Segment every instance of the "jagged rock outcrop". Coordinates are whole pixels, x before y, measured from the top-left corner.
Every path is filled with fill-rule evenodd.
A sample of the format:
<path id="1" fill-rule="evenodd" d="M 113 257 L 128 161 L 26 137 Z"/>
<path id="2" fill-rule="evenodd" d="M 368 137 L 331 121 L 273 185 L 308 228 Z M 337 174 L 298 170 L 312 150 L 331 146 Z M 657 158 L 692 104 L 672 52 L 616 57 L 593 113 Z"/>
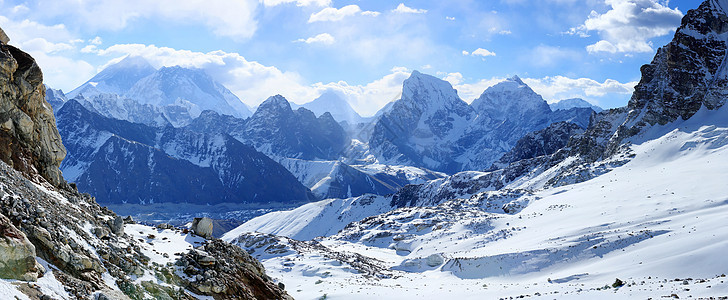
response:
<path id="1" fill-rule="evenodd" d="M 184 255 L 178 262 L 187 276 L 192 279 L 183 282 L 192 291 L 205 295 L 213 295 L 217 299 L 293 299 L 281 290 L 280 286 L 276 284 L 265 273 L 262 265 L 241 248 L 219 240 L 214 240 L 199 249 L 192 250 Z"/>
<path id="2" fill-rule="evenodd" d="M 534 158 L 545 155 L 549 155 L 554 153 L 567 145 L 570 138 L 576 134 L 584 132 L 583 128 L 576 124 L 568 122 L 558 122 L 550 125 L 546 128 L 541 130 L 529 133 L 519 140 L 514 147 L 496 162 L 491 169 L 497 169 L 511 163 L 522 160 Z"/>
<path id="3" fill-rule="evenodd" d="M 52 108 L 45 100 L 45 88 L 43 84 L 43 74 L 33 58 L 26 53 L 10 45 L 0 45 L 0 160 L 38 181 L 45 180 L 55 186 L 66 184 L 58 168 L 66 153 L 59 134 L 55 126 L 55 119 Z"/>

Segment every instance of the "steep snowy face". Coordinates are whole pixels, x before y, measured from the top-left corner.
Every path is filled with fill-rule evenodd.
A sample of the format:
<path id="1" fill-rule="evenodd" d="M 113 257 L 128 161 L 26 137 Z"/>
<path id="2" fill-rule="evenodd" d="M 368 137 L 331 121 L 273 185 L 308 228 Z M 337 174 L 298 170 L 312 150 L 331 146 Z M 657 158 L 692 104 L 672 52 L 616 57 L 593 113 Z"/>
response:
<path id="1" fill-rule="evenodd" d="M 250 112 L 241 101 L 222 85 L 216 82 L 201 69 L 189 69 L 176 66 L 174 67 L 165 67 L 135 83 L 125 95 L 140 102 L 158 106 L 173 105 L 191 106 L 192 118 L 197 117 L 202 110 L 212 110 L 225 114 L 241 117 L 250 117 Z"/>
<path id="2" fill-rule="evenodd" d="M 480 116 L 486 115 L 492 120 L 496 122 L 506 120 L 521 120 L 537 118 L 546 118 L 551 111 L 548 105 L 541 96 L 536 93 L 516 75 L 485 90 L 481 96 L 473 101 L 471 105 Z M 482 117 L 480 119 L 487 119 Z"/>
<path id="3" fill-rule="evenodd" d="M 414 71 L 411 76 L 403 84 L 402 98 L 393 103 L 387 110 L 383 112 L 375 122 L 374 128 L 370 140 L 370 146 L 377 155 L 380 162 L 387 164 L 402 164 L 425 167 L 430 169 L 447 172 L 452 172 L 459 169 L 458 165 L 453 159 L 453 146 L 451 142 L 459 137 L 463 130 L 474 116 L 473 110 L 463 101 L 458 97 L 456 92 L 448 82 L 437 78 Z"/>
<path id="4" fill-rule="evenodd" d="M 89 98 L 101 93 L 105 93 L 124 94 L 139 80 L 150 75 L 156 71 L 144 58 L 137 56 L 128 56 L 119 62 L 106 68 L 81 86 L 68 93 L 68 98 L 74 98 L 81 94 Z"/>

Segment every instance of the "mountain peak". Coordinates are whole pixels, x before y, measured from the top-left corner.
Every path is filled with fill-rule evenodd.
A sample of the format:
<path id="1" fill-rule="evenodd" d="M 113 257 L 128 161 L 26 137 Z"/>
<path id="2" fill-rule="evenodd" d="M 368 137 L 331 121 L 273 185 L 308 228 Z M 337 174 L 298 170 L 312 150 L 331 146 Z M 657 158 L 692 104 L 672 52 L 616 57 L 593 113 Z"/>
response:
<path id="1" fill-rule="evenodd" d="M 515 75 L 507 79 L 507 81 L 512 81 L 521 85 L 525 85 L 525 84 L 521 79 L 519 76 Z"/>
<path id="2" fill-rule="evenodd" d="M 277 110 L 292 111 L 290 104 L 285 97 L 279 94 L 270 97 L 260 104 L 256 112 L 263 111 L 272 110 L 270 109 Z"/>
<path id="3" fill-rule="evenodd" d="M 154 67 L 143 57 L 142 56 L 130 55 L 126 56 L 126 57 L 116 64 L 115 63 L 116 66 L 133 67 L 141 69 L 154 69 Z"/>
<path id="4" fill-rule="evenodd" d="M 458 96 L 456 91 L 449 82 L 433 76 L 421 73 L 417 71 L 413 71 L 410 77 L 404 81 L 403 85 L 402 98 L 404 100 L 420 104 L 426 107 L 435 108 L 443 106 L 452 106 L 462 101 Z"/>

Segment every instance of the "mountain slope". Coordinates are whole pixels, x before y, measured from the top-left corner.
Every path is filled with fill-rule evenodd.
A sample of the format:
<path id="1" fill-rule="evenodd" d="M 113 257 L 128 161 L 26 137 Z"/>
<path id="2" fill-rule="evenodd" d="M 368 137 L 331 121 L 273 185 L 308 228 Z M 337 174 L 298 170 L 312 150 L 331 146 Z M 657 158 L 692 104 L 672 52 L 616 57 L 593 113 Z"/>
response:
<path id="1" fill-rule="evenodd" d="M 0 164 L 0 290 L 4 299 L 194 299 L 202 296 L 222 298 L 257 299 L 263 298 L 290 299 L 288 295 L 266 275 L 262 265 L 243 251 L 219 240 L 206 242 L 202 238 L 174 229 L 164 229 L 135 224 L 130 219 L 126 220 L 96 203 L 93 196 L 80 193 L 62 179 L 58 167 L 65 153 L 56 128 L 51 106 L 44 99 L 46 89 L 42 83 L 43 73 L 30 55 L 10 45 L 4 45 L 5 39 L 0 48 L 0 106 L 3 110 L 2 153 Z"/>
<path id="2" fill-rule="evenodd" d="M 100 202 L 110 204 L 192 203 L 213 205 L 224 203 L 248 204 L 253 203 L 291 203 L 314 199 L 309 190 L 301 185 L 287 170 L 261 153 L 224 134 L 202 134 L 172 127 L 156 128 L 107 118 L 88 111 L 75 100 L 70 100 L 58 113 L 58 126 L 70 153 L 68 159 L 60 166 L 67 178 L 76 182 L 80 190 L 96 194 Z"/>
<path id="3" fill-rule="evenodd" d="M 156 71 L 144 58 L 137 56 L 128 56 L 119 62 L 109 66 L 80 86 L 67 94 L 69 99 L 82 95 L 87 98 L 92 98 L 100 93 L 123 95 L 139 80 L 152 74 Z"/>
<path id="4" fill-rule="evenodd" d="M 197 117 L 202 110 L 214 110 L 221 113 L 243 118 L 250 116 L 251 112 L 247 108 L 235 95 L 222 85 L 216 82 L 202 70 L 177 67 L 164 67 L 138 81 L 126 91 L 125 95 L 144 104 L 151 104 L 157 106 L 178 105 L 187 108 L 192 118 Z"/>

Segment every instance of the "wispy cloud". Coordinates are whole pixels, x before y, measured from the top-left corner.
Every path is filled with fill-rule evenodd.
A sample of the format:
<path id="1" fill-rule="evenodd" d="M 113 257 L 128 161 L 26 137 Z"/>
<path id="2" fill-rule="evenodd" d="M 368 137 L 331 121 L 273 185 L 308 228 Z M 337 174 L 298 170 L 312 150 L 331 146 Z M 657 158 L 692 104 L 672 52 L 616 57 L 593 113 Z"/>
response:
<path id="1" fill-rule="evenodd" d="M 329 45 L 333 44 L 335 42 L 335 38 L 330 34 L 326 33 L 322 33 L 312 37 L 310 37 L 306 39 L 299 39 L 294 42 L 302 42 L 308 44 L 314 44 L 318 43 L 322 44 Z"/>

